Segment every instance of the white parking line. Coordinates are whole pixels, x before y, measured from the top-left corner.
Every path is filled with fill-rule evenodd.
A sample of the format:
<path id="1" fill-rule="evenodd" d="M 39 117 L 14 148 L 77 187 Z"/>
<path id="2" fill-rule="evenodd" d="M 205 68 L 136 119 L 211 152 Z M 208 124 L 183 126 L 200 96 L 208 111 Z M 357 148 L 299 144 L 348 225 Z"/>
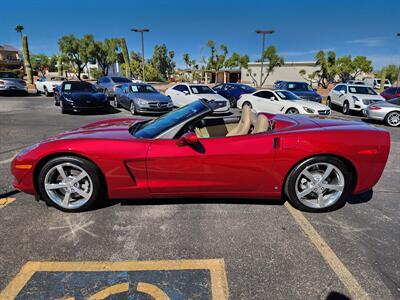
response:
<path id="1" fill-rule="evenodd" d="M 335 273 L 354 299 L 371 299 L 367 292 L 363 289 L 356 279 L 346 267 L 331 248 L 319 234 L 309 221 L 305 217 L 301 212 L 295 209 L 286 201 L 285 206 L 287 209 L 304 232 L 309 238 L 315 246 L 329 266 Z"/>
<path id="2" fill-rule="evenodd" d="M 18 152 L 17 152 L 10 158 L 5 160 L 1 160 L 0 162 L 0 166 L 1 164 L 5 164 L 9 163 L 17 156 Z"/>

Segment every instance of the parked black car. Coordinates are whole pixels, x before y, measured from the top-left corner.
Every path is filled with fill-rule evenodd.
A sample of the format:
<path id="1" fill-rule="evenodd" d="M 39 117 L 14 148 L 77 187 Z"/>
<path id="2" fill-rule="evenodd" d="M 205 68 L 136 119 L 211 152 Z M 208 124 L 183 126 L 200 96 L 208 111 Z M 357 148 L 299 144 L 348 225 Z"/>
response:
<path id="1" fill-rule="evenodd" d="M 225 84 L 220 84 L 213 87 L 213 90 L 230 101 L 230 107 L 234 107 L 238 106 L 236 104 L 241 95 L 255 92 L 256 90 L 255 88 L 244 84 L 236 83 L 223 83 Z"/>
<path id="2" fill-rule="evenodd" d="M 98 91 L 94 85 L 88 82 L 78 81 L 65 81 L 59 86 L 55 89 L 55 106 L 61 106 L 62 113 L 73 112 L 87 111 L 96 110 L 104 110 L 109 108 L 109 102 L 105 94 Z"/>
<path id="3" fill-rule="evenodd" d="M 322 98 L 309 84 L 305 82 L 291 81 L 276 81 L 274 87 L 276 89 L 283 90 L 287 90 L 295 94 L 301 98 L 305 100 L 313 101 L 316 102 L 321 103 L 322 99 Z"/>

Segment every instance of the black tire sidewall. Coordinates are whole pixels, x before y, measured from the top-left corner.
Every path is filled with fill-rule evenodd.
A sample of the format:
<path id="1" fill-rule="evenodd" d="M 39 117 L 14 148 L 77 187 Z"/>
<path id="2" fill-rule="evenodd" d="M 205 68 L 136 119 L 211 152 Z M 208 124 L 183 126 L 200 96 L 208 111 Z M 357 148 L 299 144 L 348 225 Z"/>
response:
<path id="1" fill-rule="evenodd" d="M 289 174 L 286 180 L 285 185 L 285 193 L 291 205 L 300 210 L 308 212 L 326 212 L 336 210 L 344 206 L 351 191 L 353 184 L 353 177 L 347 166 L 339 159 L 335 157 L 327 156 L 317 156 L 305 160 L 296 165 Z M 295 189 L 296 180 L 299 175 L 306 167 L 310 165 L 319 162 L 325 162 L 330 163 L 336 166 L 342 172 L 344 176 L 345 186 L 342 194 L 340 198 L 332 205 L 328 207 L 324 208 L 311 208 L 301 203 L 296 194 Z"/>
<path id="2" fill-rule="evenodd" d="M 64 156 L 60 157 L 54 158 L 44 164 L 39 173 L 37 181 L 37 186 L 41 197 L 45 200 L 47 204 L 65 212 L 81 212 L 86 210 L 92 206 L 92 205 L 104 195 L 104 190 L 103 186 L 101 182 L 100 173 L 96 165 L 89 161 L 85 159 L 77 157 L 69 156 Z M 70 162 L 80 167 L 86 171 L 90 177 L 92 181 L 93 187 L 93 192 L 91 198 L 82 206 L 76 209 L 70 209 L 64 208 L 53 202 L 48 196 L 44 187 L 44 180 L 47 173 L 51 168 L 58 164 Z"/>
<path id="3" fill-rule="evenodd" d="M 326 105 L 330 108 L 331 108 L 331 100 L 329 96 L 327 99 L 327 101 Z"/>
<path id="4" fill-rule="evenodd" d="M 343 104 L 342 110 L 343 114 L 347 114 L 345 115 L 349 114 L 349 112 L 350 110 L 348 101 L 345 101 Z M 347 105 L 347 111 L 345 108 Z"/>
<path id="5" fill-rule="evenodd" d="M 251 108 L 252 108 L 252 106 L 251 102 L 247 101 L 243 103 L 242 108 L 247 105 L 248 106 Z"/>

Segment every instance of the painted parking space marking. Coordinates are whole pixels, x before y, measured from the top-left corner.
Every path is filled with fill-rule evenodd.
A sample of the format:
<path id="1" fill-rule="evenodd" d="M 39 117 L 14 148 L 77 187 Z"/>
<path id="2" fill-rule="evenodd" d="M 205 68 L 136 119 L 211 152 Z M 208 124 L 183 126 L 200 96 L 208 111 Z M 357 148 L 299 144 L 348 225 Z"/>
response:
<path id="1" fill-rule="evenodd" d="M 0 294 L 0 299 L 66 299 L 70 300 L 87 299 L 105 299 L 113 295 L 131 299 L 148 299 L 148 295 L 155 300 L 175 300 L 195 298 L 202 299 L 228 299 L 228 291 L 224 259 L 200 259 L 198 260 L 174 260 L 152 261 L 102 262 L 27 262 L 20 271 Z"/>
<path id="2" fill-rule="evenodd" d="M 371 299 L 367 292 L 366 292 L 351 273 L 337 256 L 335 253 L 301 212 L 295 209 L 287 202 L 285 202 L 285 206 L 290 213 L 306 235 L 312 242 L 330 267 L 335 273 L 354 299 Z"/>
<path id="3" fill-rule="evenodd" d="M 10 204 L 16 200 L 16 198 L 8 197 L 4 198 L 0 198 L 0 209 L 1 209 L 8 205 L 9 204 Z"/>
<path id="4" fill-rule="evenodd" d="M 9 163 L 17 156 L 18 152 L 16 152 L 12 157 L 7 159 L 3 160 L 0 161 L 0 166 L 1 164 L 5 164 Z"/>

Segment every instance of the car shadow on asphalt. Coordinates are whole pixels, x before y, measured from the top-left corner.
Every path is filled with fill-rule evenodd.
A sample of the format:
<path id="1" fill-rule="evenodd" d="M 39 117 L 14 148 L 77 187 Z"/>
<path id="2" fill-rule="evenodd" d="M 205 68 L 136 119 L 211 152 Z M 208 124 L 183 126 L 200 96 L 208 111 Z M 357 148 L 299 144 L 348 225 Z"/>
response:
<path id="1" fill-rule="evenodd" d="M 108 109 L 102 110 L 92 110 L 76 112 L 70 112 L 67 114 L 72 115 L 111 115 L 121 113 L 121 110 L 114 107 L 109 107 Z"/>
<path id="2" fill-rule="evenodd" d="M 102 201 L 102 202 L 94 206 L 90 210 L 92 211 L 117 205 L 127 206 L 168 205 L 207 204 L 223 204 L 244 205 L 283 206 L 287 200 L 285 196 L 281 199 L 265 199 L 225 198 L 168 198 L 146 199 L 119 199 Z M 347 199 L 346 204 L 355 205 L 365 203 L 369 201 L 373 198 L 373 191 L 372 189 L 359 195 L 352 195 Z"/>

